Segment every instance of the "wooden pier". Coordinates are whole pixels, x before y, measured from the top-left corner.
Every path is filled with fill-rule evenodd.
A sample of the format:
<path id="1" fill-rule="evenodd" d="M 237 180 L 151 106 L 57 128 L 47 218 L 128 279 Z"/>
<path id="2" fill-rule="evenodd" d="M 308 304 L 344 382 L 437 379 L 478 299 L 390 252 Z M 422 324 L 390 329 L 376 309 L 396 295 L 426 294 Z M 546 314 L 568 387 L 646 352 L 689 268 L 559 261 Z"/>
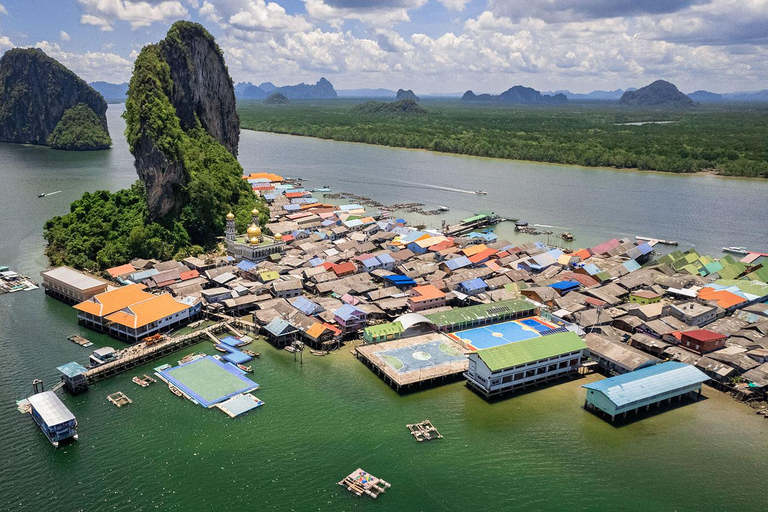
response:
<path id="1" fill-rule="evenodd" d="M 117 392 L 107 396 L 108 401 L 109 401 L 119 408 L 125 405 L 131 404 L 132 400 L 126 396 L 123 392 Z"/>
<path id="2" fill-rule="evenodd" d="M 83 347 L 89 347 L 93 345 L 94 344 L 87 339 L 79 335 L 75 334 L 72 335 L 70 335 L 67 339 Z"/>
<path id="3" fill-rule="evenodd" d="M 368 473 L 360 468 L 358 468 L 338 483 L 341 487 L 346 487 L 348 491 L 359 497 L 365 494 L 375 499 L 380 494 L 384 492 L 391 487 L 391 484 Z"/>
<path id="4" fill-rule="evenodd" d="M 114 361 L 89 369 L 85 374 L 89 384 L 94 383 L 119 374 L 184 348 L 201 342 L 211 335 L 211 331 L 217 332 L 225 329 L 225 321 L 211 326 L 206 329 L 175 338 L 167 338 L 160 342 L 147 346 L 143 343 L 128 347 L 119 351 L 119 357 Z"/>
<path id="5" fill-rule="evenodd" d="M 156 380 L 147 374 L 140 377 L 135 375 L 131 381 L 142 387 L 147 387 L 152 384 L 156 382 Z"/>
<path id="6" fill-rule="evenodd" d="M 426 420 L 415 424 L 408 424 L 407 427 L 411 433 L 418 442 L 428 441 L 436 439 L 440 439 L 443 437 L 433 425 L 430 420 Z"/>

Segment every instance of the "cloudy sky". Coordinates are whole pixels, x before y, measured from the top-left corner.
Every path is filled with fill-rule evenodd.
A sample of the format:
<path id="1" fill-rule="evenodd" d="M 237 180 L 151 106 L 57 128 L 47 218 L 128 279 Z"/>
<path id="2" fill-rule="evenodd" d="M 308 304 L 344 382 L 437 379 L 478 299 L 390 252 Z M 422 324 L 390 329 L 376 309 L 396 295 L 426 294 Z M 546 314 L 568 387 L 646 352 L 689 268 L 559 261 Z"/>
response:
<path id="1" fill-rule="evenodd" d="M 272 81 L 278 85 L 328 78 L 339 89 L 363 87 L 411 88 L 422 94 L 437 92 L 500 92 L 518 83 L 544 90 L 567 89 L 578 92 L 642 86 L 658 78 L 670 80 L 686 92 L 702 89 L 719 92 L 768 89 L 768 0 L 99 0 L 0 0 L 0 52 L 15 46 L 38 46 L 89 81 L 125 82 L 130 76 L 133 59 L 143 45 L 160 40 L 175 19 L 190 19 L 204 24 L 213 34 L 224 51 L 234 81 Z"/>

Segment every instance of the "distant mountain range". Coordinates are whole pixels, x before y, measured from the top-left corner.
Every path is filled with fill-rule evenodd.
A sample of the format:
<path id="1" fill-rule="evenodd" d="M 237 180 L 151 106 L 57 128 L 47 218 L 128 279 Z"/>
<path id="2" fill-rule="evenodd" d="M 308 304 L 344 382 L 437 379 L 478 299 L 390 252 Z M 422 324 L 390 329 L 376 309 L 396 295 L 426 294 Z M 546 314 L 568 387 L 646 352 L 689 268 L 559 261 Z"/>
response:
<path id="1" fill-rule="evenodd" d="M 337 90 L 338 97 L 343 98 L 395 98 L 397 93 L 393 90 L 382 88 L 361 88 L 359 89 L 349 89 L 343 90 L 341 89 Z"/>
<path id="2" fill-rule="evenodd" d="M 657 80 L 650 84 L 634 91 L 626 91 L 618 101 L 619 105 L 640 106 L 667 106 L 679 108 L 693 106 L 693 100 L 689 97 L 681 92 L 674 84 L 663 80 Z"/>
<path id="3" fill-rule="evenodd" d="M 257 86 L 249 82 L 241 82 L 235 85 L 235 94 L 238 99 L 264 99 L 275 93 L 280 93 L 289 100 L 298 99 L 329 99 L 336 98 L 338 95 L 332 84 L 326 78 L 321 78 L 317 83 L 313 85 L 302 83 L 295 85 L 277 87 L 272 82 L 265 82 Z"/>
<path id="4" fill-rule="evenodd" d="M 563 104 L 569 102 L 565 94 L 543 95 L 535 89 L 518 85 L 510 88 L 499 95 L 484 94 L 476 95 L 473 91 L 469 90 L 462 96 L 461 101 L 470 102 L 494 102 L 506 104 Z"/>
<path id="5" fill-rule="evenodd" d="M 116 84 L 100 81 L 89 83 L 89 85 L 94 89 L 101 94 L 108 103 L 121 103 L 125 101 L 129 85 L 127 82 Z"/>

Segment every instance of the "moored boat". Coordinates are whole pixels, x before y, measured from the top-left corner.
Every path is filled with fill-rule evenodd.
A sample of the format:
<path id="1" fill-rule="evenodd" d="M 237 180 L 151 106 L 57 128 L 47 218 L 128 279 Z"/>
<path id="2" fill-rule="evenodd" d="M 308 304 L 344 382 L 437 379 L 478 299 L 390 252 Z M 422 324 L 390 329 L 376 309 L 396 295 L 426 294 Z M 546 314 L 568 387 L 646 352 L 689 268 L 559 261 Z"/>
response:
<path id="1" fill-rule="evenodd" d="M 442 206 L 438 206 L 437 210 L 442 212 L 446 212 L 450 210 L 449 207 L 440 205 Z"/>
<path id="2" fill-rule="evenodd" d="M 487 192 L 483 190 L 477 190 L 473 192 L 478 195 L 487 195 Z"/>
<path id="3" fill-rule="evenodd" d="M 242 364 L 237 364 L 237 367 L 242 370 L 248 373 L 253 373 L 253 370 L 251 366 L 247 366 Z"/>
<path id="4" fill-rule="evenodd" d="M 745 255 L 749 254 L 749 252 L 746 247 L 736 246 L 733 246 L 729 247 L 723 247 L 723 252 L 731 253 L 736 254 Z"/>

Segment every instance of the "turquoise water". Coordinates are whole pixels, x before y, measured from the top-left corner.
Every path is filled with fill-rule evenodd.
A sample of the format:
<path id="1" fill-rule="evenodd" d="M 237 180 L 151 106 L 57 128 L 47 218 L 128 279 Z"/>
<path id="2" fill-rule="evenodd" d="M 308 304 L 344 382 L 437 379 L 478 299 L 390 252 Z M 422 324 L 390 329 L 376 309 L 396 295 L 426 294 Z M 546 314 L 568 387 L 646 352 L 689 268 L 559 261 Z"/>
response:
<path id="1" fill-rule="evenodd" d="M 176 397 L 159 383 L 142 389 L 129 380 L 163 363 L 172 363 L 193 350 L 215 353 L 206 343 L 96 385 L 83 395 L 63 399 L 79 420 L 80 442 L 54 450 L 30 418 L 15 411 L 14 401 L 31 393 L 31 379 L 42 378 L 48 387 L 58 379 L 54 366 L 73 360 L 85 362 L 90 351 L 65 340 L 77 331 L 100 346 L 121 344 L 77 326 L 73 309 L 37 291 L 0 296 L 0 510 L 454 510 L 483 509 L 532 511 L 615 510 L 764 510 L 768 422 L 724 394 L 705 388 L 706 400 L 617 428 L 582 409 L 584 394 L 580 386 L 596 376 L 550 387 L 489 405 L 459 382 L 401 397 L 344 349 L 324 358 L 305 355 L 303 364 L 295 363 L 292 355 L 257 341 L 253 350 L 262 352 L 251 377 L 262 386 L 255 394 L 267 404 L 234 421 L 217 410 L 206 410 Z M 721 210 L 712 222 L 692 212 L 676 220 L 686 221 L 692 240 L 718 239 L 717 245 L 756 244 L 766 240 L 763 218 L 742 213 L 765 200 L 764 182 L 657 176 L 627 174 L 502 162 L 244 132 L 240 156 L 247 169 L 282 172 L 392 202 L 421 197 L 440 205 L 454 198 L 452 214 L 500 204 L 530 217 L 578 227 L 582 238 L 603 239 L 627 218 L 645 234 L 683 238 L 653 207 L 635 219 L 637 186 L 648 196 L 680 197 L 671 211 L 681 212 L 681 203 L 719 209 L 712 195 L 739 199 L 739 209 Z M 72 154 L 24 146 L 0 145 L 0 263 L 35 276 L 44 265 L 41 223 L 62 212 L 85 190 L 124 187 L 136 179 L 114 110 L 108 111 L 115 149 L 104 153 Z M 335 483 L 359 466 L 394 485 L 376 501 L 350 495 Z M 460 183 L 490 191 L 486 197 L 393 185 L 403 174 L 420 175 L 410 182 Z M 445 438 L 431 443 L 415 443 L 405 424 L 430 418 Z M 612 207 L 604 209 L 563 198 L 593 197 L 598 191 Z M 134 402 L 119 409 L 105 400 L 111 392 L 124 391 Z M 545 185 L 556 198 L 531 198 Z M 468 168 L 480 184 L 455 173 Z M 517 180 L 503 179 L 499 169 L 511 169 Z M 37 193 L 59 190 L 63 192 L 39 200 Z M 721 237 L 731 223 L 732 238 Z M 393 190 L 397 197 L 377 197 Z"/>

